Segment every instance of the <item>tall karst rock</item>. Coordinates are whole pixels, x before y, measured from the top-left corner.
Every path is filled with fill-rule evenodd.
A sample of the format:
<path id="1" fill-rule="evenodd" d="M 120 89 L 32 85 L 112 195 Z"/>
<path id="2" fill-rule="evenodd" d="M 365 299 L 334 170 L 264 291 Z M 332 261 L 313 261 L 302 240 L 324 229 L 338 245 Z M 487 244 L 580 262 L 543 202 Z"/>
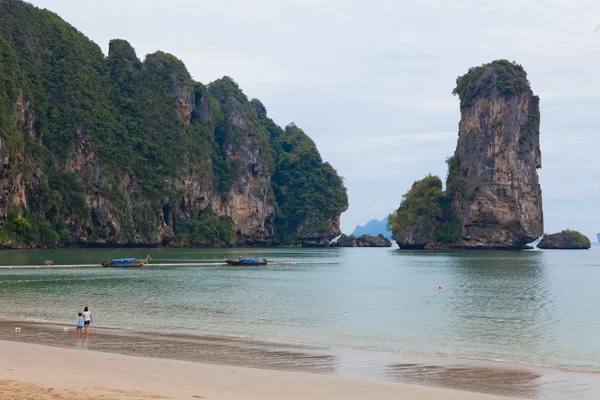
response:
<path id="1" fill-rule="evenodd" d="M 539 98 L 532 93 L 524 68 L 506 61 L 496 61 L 484 66 L 472 69 L 465 75 L 459 78 L 455 90 L 461 101 L 461 120 L 459 124 L 459 136 L 456 153 L 451 161 L 447 189 L 452 199 L 453 208 L 463 223 L 463 247 L 519 248 L 543 235 L 542 195 L 537 170 L 542 165 L 539 138 L 540 113 L 539 108 Z"/>
<path id="2" fill-rule="evenodd" d="M 455 92 L 460 98 L 461 120 L 459 124 L 459 135 L 456 152 L 448 161 L 448 174 L 445 193 L 438 188 L 439 193 L 427 192 L 429 197 L 420 195 L 414 190 L 424 185 L 418 181 L 407 194 L 400 208 L 392 215 L 395 237 L 401 247 L 512 249 L 520 249 L 543 234 L 542 196 L 537 171 L 541 166 L 541 155 L 539 143 L 539 127 L 540 121 L 539 98 L 532 93 L 526 74 L 521 66 L 504 60 L 497 61 L 470 69 L 468 73 L 458 78 Z M 416 221 L 414 214 L 429 221 L 430 230 L 426 236 L 410 234 L 424 230 L 410 221 Z M 418 206 L 426 200 L 429 207 Z M 419 241 L 412 241 L 411 237 L 420 237 Z"/>
<path id="3" fill-rule="evenodd" d="M 312 140 L 293 124 L 283 129 L 272 122 L 260 101 L 248 98 L 231 78 L 225 77 L 207 85 L 194 81 L 181 61 L 172 55 L 158 51 L 139 60 L 132 46 L 124 40 L 112 40 L 106 58 L 98 46 L 52 12 L 38 9 L 20 0 L 0 0 L 0 193 L 0 247 L 81 244 L 202 246 L 234 244 L 261 245 L 284 243 L 323 245 L 339 234 L 339 216 L 347 207 L 347 197 L 343 182 L 332 166 L 322 160 Z"/>

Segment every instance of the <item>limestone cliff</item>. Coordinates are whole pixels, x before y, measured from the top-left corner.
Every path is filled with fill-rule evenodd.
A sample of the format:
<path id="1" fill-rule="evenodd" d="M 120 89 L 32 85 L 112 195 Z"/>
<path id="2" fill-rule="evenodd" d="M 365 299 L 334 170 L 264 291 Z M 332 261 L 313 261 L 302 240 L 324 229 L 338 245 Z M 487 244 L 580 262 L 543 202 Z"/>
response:
<path id="1" fill-rule="evenodd" d="M 520 66 L 504 61 L 496 61 L 487 65 L 473 69 L 458 80 L 456 91 L 461 101 L 461 117 L 457 150 L 450 166 L 447 189 L 452 199 L 454 209 L 463 224 L 462 247 L 520 248 L 538 238 L 543 232 L 542 196 L 537 171 L 542 166 L 539 139 L 539 127 L 540 121 L 539 98 L 532 93 L 525 72 Z"/>
<path id="2" fill-rule="evenodd" d="M 435 220 L 435 226 L 413 245 L 411 241 L 403 239 L 423 229 L 413 224 L 398 224 L 403 217 L 397 213 L 391 217 L 396 219 L 394 237 L 401 247 L 509 249 L 520 249 L 543 234 L 542 198 L 537 171 L 541 166 L 541 154 L 539 144 L 539 98 L 532 93 L 526 74 L 521 66 L 504 60 L 499 60 L 470 70 L 467 74 L 458 78 L 454 94 L 459 95 L 461 116 L 457 148 L 453 156 L 448 161 L 449 170 L 446 184 L 446 192 L 437 194 L 437 205 L 428 208 L 427 214 L 418 214 L 420 218 Z M 401 206 L 400 214 L 412 213 Z"/>
<path id="3" fill-rule="evenodd" d="M 323 245 L 339 234 L 339 216 L 347 207 L 346 191 L 334 168 L 322 160 L 312 140 L 292 124 L 284 130 L 274 123 L 259 100 L 249 100 L 233 80 L 226 77 L 206 85 L 194 81 L 181 61 L 172 55 L 158 51 L 139 61 L 133 48 L 125 40 L 112 40 L 106 58 L 98 46 L 50 11 L 38 9 L 20 0 L 2 0 L 0 7 L 0 247 L 82 244 L 199 246 L 228 245 L 266 245 L 284 243 Z"/>

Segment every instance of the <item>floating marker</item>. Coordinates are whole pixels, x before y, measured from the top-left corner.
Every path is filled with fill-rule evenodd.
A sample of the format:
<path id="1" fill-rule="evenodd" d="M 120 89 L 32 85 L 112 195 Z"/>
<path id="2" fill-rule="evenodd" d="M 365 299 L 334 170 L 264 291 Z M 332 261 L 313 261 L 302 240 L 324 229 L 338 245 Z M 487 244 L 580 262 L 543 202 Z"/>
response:
<path id="1" fill-rule="evenodd" d="M 438 286 L 438 290 L 442 290 L 442 286 Z"/>

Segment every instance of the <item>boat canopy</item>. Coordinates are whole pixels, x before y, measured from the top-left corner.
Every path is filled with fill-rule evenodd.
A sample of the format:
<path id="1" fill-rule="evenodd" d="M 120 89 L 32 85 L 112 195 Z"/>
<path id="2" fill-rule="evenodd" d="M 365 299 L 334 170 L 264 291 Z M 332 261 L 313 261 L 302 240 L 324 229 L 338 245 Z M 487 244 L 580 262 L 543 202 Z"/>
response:
<path id="1" fill-rule="evenodd" d="M 136 262 L 136 258 L 122 258 L 118 259 L 112 259 L 112 264 L 119 265 L 124 265 L 135 264 Z"/>
<path id="2" fill-rule="evenodd" d="M 254 263 L 258 264 L 258 258 L 239 258 L 239 261 L 245 263 Z"/>

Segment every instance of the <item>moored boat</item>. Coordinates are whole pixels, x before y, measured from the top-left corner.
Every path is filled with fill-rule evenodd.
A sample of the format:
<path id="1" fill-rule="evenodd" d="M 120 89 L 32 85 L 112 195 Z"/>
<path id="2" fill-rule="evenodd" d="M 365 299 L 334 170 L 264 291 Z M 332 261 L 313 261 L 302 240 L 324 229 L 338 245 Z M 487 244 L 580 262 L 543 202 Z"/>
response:
<path id="1" fill-rule="evenodd" d="M 267 261 L 266 259 L 259 260 L 258 258 L 244 258 L 240 257 L 236 262 L 236 260 L 226 259 L 225 260 L 228 265 L 237 266 L 266 266 L 268 262 Z"/>
<path id="2" fill-rule="evenodd" d="M 101 264 L 104 267 L 140 267 L 146 264 L 149 259 L 153 259 L 148 254 L 146 259 L 127 258 L 119 258 L 111 259 L 110 262 L 103 260 Z"/>

